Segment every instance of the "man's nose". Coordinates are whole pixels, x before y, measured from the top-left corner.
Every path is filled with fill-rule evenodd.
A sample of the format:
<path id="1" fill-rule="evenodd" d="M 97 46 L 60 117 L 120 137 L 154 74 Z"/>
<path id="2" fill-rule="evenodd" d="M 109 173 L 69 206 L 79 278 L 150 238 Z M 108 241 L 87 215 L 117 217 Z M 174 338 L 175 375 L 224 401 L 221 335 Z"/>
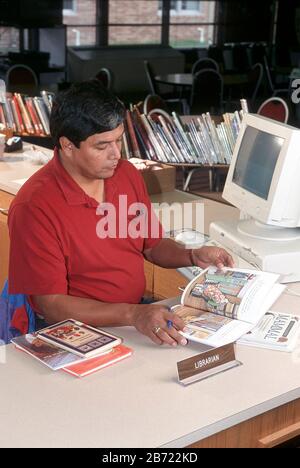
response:
<path id="1" fill-rule="evenodd" d="M 121 145 L 119 143 L 113 142 L 111 144 L 110 150 L 111 149 L 110 153 L 110 157 L 114 159 L 120 159 L 121 157 Z"/>

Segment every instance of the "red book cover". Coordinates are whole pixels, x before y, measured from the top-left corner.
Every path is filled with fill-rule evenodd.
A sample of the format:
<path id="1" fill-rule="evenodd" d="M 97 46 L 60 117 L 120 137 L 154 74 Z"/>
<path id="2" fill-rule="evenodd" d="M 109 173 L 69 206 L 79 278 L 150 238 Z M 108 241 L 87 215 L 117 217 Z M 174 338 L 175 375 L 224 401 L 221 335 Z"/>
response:
<path id="1" fill-rule="evenodd" d="M 25 105 L 27 109 L 34 127 L 35 131 L 36 134 L 39 135 L 43 134 L 43 130 L 41 125 L 41 129 L 40 130 L 38 118 L 36 114 L 35 108 L 34 108 L 30 99 L 31 98 L 25 97 Z"/>
<path id="2" fill-rule="evenodd" d="M 63 368 L 64 371 L 73 375 L 77 377 L 83 377 L 122 360 L 128 357 L 133 353 L 132 349 L 122 344 L 120 344 L 112 349 L 109 353 L 88 359 L 86 359 L 82 362 L 64 367 Z"/>
<path id="3" fill-rule="evenodd" d="M 25 128 L 22 117 L 19 105 L 18 100 L 15 94 L 13 96 L 13 100 L 15 104 L 15 108 L 18 119 L 18 126 L 20 127 L 21 131 L 21 133 L 23 133 L 25 132 Z"/>
<path id="4" fill-rule="evenodd" d="M 127 110 L 126 113 L 126 120 L 129 136 L 133 151 L 133 157 L 140 158 L 141 158 L 141 156 L 137 140 L 135 133 L 134 126 L 133 126 L 131 114 L 129 110 Z"/>

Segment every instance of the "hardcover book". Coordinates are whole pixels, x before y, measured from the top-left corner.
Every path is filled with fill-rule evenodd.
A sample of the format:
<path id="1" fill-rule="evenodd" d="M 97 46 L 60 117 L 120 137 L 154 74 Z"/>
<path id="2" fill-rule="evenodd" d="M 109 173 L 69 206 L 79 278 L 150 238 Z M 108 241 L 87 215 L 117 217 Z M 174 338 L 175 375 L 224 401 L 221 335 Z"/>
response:
<path id="1" fill-rule="evenodd" d="M 108 333 L 101 330 L 71 319 L 69 319 L 43 329 L 37 332 L 37 336 L 42 340 L 50 343 L 82 357 L 93 357 L 113 348 L 121 343 L 121 338 Z"/>
<path id="2" fill-rule="evenodd" d="M 133 350 L 130 348 L 122 344 L 120 344 L 107 353 L 96 357 L 84 360 L 76 364 L 69 365 L 63 368 L 64 371 L 73 375 L 77 377 L 83 377 L 122 360 L 128 357 L 132 354 Z"/>
<path id="3" fill-rule="evenodd" d="M 250 331 L 259 321 L 283 291 L 284 286 L 276 283 L 280 275 L 253 270 L 226 268 L 219 270 L 215 267 L 210 267 L 203 271 L 187 285 L 181 299 L 181 304 L 173 307 L 174 313 L 181 317 L 185 323 L 185 329 L 182 333 L 187 339 L 215 347 L 224 345 L 233 342 Z"/>

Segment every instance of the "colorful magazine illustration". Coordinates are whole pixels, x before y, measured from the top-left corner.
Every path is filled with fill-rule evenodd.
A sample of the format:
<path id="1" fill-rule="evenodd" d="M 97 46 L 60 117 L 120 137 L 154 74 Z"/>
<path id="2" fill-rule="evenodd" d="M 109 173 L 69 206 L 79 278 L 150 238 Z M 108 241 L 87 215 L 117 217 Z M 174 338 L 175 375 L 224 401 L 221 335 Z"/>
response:
<path id="1" fill-rule="evenodd" d="M 210 267 L 203 271 L 187 285 L 181 299 L 181 304 L 173 307 L 174 313 L 180 316 L 185 323 L 185 328 L 182 333 L 187 339 L 215 347 L 224 345 L 235 341 L 254 327 L 283 291 L 284 286 L 276 283 L 280 275 L 253 270 L 226 268 L 219 270 L 215 267 Z"/>
<path id="2" fill-rule="evenodd" d="M 29 354 L 33 357 L 52 369 L 53 370 L 57 370 L 65 366 L 84 360 L 85 359 L 49 343 L 47 343 L 39 339 L 36 334 L 28 334 L 11 339 L 16 348 Z"/>
<path id="3" fill-rule="evenodd" d="M 83 357 L 92 357 L 101 354 L 105 351 L 109 350 L 120 344 L 122 340 L 118 337 L 101 330 L 71 319 L 69 319 L 43 329 L 37 332 L 37 336 L 42 340 L 50 343 L 56 346 Z"/>

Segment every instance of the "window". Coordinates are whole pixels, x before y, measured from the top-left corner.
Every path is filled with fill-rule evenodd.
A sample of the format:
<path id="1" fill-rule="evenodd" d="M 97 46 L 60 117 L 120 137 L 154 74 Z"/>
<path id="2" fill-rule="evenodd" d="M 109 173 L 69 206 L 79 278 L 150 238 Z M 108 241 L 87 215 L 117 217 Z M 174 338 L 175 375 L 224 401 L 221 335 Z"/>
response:
<path id="1" fill-rule="evenodd" d="M 110 0 L 109 5 L 109 14 L 108 41 L 109 45 L 159 44 L 161 41 L 161 26 L 162 16 L 157 14 L 157 0 L 122 0 L 122 8 L 120 8 L 120 0 Z"/>
<path id="2" fill-rule="evenodd" d="M 202 1 L 198 0 L 171 0 L 171 9 L 170 11 L 171 15 L 195 15 L 200 14 Z M 159 0 L 159 10 L 161 13 L 162 7 L 162 0 Z"/>
<path id="3" fill-rule="evenodd" d="M 63 22 L 67 27 L 67 46 L 77 46 L 96 45 L 96 0 L 64 0 L 63 7 L 64 5 L 63 14 Z"/>
<path id="4" fill-rule="evenodd" d="M 164 44 L 168 43 L 174 47 L 203 47 L 213 42 L 215 27 L 215 7 L 216 1 L 208 0 L 171 0 L 170 5 L 170 25 L 163 24 L 162 7 L 165 0 L 109 0 L 108 8 L 103 7 L 104 3 L 100 0 L 63 0 L 63 22 L 67 27 L 67 46 L 106 45 L 143 45 Z"/>
<path id="5" fill-rule="evenodd" d="M 74 15 L 77 13 L 77 9 L 76 0 L 63 0 L 63 15 Z"/>
<path id="6" fill-rule="evenodd" d="M 206 47 L 213 42 L 215 27 L 215 1 L 206 0 L 198 1 L 179 1 L 175 1 L 177 10 L 175 13 L 170 15 L 169 40 L 169 44 L 175 47 L 183 48 L 196 47 Z"/>
<path id="7" fill-rule="evenodd" d="M 9 51 L 19 51 L 19 30 L 15 28 L 11 27 L 0 27 L 0 52 L 2 53 L 6 53 Z"/>

